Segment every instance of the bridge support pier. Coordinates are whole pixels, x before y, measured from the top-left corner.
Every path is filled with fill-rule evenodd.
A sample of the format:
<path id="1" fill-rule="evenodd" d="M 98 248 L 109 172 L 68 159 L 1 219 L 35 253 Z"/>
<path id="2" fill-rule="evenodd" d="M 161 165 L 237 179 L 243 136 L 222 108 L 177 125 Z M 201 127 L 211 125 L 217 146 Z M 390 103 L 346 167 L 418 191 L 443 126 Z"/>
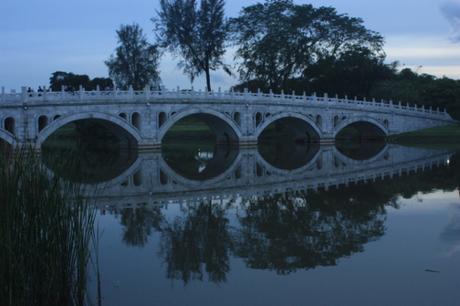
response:
<path id="1" fill-rule="evenodd" d="M 321 135 L 319 141 L 321 145 L 331 145 L 335 144 L 335 137 L 331 134 L 327 134 L 325 135 Z"/>
<path id="2" fill-rule="evenodd" d="M 239 141 L 239 147 L 242 148 L 250 148 L 257 147 L 258 143 L 258 139 L 254 137 L 242 137 Z"/>

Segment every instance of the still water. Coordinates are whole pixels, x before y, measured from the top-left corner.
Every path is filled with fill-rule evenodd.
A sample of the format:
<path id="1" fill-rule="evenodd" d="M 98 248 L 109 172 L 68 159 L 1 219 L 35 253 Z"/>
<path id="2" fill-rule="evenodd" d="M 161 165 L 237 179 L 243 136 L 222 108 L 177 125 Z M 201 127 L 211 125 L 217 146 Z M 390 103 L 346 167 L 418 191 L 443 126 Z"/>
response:
<path id="1" fill-rule="evenodd" d="M 43 159 L 51 171 L 67 179 L 85 184 L 98 210 L 98 256 L 102 305 L 429 305 L 460 305 L 460 255 L 460 155 L 445 149 L 411 148 L 388 144 L 364 144 L 347 147 L 322 146 L 310 144 L 275 145 L 263 143 L 259 148 L 240 150 L 227 146 L 182 142 L 164 148 L 162 152 L 94 151 L 81 148 L 74 168 L 81 170 L 79 176 L 67 175 L 74 172 L 55 163 L 44 152 Z M 90 300 L 96 301 L 98 295 L 95 268 L 92 264 L 88 287 Z"/>

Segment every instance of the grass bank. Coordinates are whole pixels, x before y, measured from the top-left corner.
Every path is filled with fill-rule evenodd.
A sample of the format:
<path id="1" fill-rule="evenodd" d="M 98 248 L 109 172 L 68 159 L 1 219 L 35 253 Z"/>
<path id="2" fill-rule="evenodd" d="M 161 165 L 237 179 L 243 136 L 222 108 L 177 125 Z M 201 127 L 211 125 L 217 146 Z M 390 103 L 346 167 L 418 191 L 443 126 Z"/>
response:
<path id="1" fill-rule="evenodd" d="M 455 125 L 450 125 L 426 129 L 412 132 L 395 135 L 389 137 L 389 142 L 403 145 L 414 146 L 430 147 L 437 148 L 441 147 L 444 148 L 456 149 L 460 149 L 460 125 L 459 124 Z"/>

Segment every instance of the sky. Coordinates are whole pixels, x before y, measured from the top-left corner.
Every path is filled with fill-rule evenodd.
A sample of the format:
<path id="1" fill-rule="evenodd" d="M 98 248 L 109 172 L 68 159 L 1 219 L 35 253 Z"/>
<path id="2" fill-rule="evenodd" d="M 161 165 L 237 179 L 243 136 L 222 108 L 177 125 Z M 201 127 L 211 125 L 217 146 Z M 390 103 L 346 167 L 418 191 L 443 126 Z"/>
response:
<path id="1" fill-rule="evenodd" d="M 0 0 L 0 86 L 4 86 L 8 90 L 28 86 L 48 85 L 51 73 L 58 70 L 83 74 L 87 74 L 91 77 L 106 77 L 108 72 L 104 62 L 114 51 L 117 40 L 115 31 L 122 24 L 140 23 L 150 41 L 154 40 L 153 26 L 151 20 L 159 6 L 159 0 Z M 340 13 L 362 18 L 366 27 L 382 34 L 386 41 L 385 49 L 388 62 L 398 61 L 402 67 L 410 67 L 420 72 L 460 79 L 460 0 L 314 0 L 310 1 L 296 0 L 297 4 L 310 3 L 316 6 L 333 6 Z M 161 60 L 160 75 L 166 88 L 188 88 L 192 86 L 187 76 L 177 66 L 177 60 L 167 53 Z M 215 88 L 227 89 L 238 81 L 237 76 L 228 76 L 222 71 L 214 71 L 211 76 Z M 252 0 L 226 0 L 226 10 L 229 17 L 237 16 L 241 8 L 260 1 Z M 197 89 L 205 87 L 204 78 L 197 78 L 193 85 Z M 224 60 L 229 64 L 233 64 L 233 53 L 228 51 Z"/>

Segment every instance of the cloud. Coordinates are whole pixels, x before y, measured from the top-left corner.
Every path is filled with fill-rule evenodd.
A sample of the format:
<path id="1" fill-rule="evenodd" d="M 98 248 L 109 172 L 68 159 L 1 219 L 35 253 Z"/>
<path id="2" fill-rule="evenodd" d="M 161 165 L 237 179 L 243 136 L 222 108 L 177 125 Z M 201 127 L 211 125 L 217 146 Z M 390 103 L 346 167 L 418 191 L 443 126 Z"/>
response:
<path id="1" fill-rule="evenodd" d="M 453 41 L 460 42 L 460 2 L 458 1 L 451 1 L 445 3 L 441 5 L 441 10 L 446 19 L 448 20 L 452 27 L 453 32 L 452 37 Z"/>

